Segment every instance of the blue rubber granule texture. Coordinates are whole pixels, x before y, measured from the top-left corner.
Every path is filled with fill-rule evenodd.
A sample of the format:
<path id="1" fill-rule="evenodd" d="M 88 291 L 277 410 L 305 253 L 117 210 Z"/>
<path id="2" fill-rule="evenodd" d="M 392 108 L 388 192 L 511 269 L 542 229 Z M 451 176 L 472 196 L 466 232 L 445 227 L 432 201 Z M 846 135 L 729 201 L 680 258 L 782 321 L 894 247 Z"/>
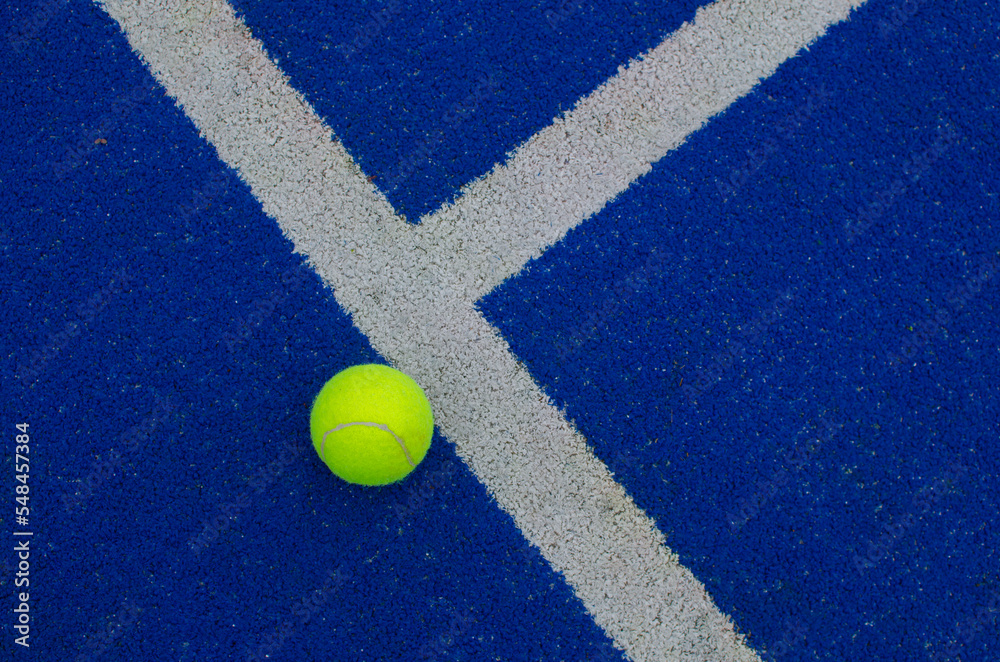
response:
<path id="1" fill-rule="evenodd" d="M 4 58 L 0 78 L 15 100 L 3 108 L 5 147 L 0 154 L 4 258 L 0 348 L 4 435 L 26 420 L 32 436 L 33 602 L 38 624 L 30 652 L 39 659 L 215 659 L 326 660 L 490 659 L 497 651 L 512 651 L 506 660 L 622 660 L 567 585 L 528 544 L 443 438 L 436 438 L 429 456 L 404 484 L 370 491 L 341 483 L 318 461 L 308 439 L 310 400 L 330 375 L 351 364 L 382 361 L 242 184 L 140 64 L 117 27 L 91 3 L 72 1 Z M 4 577 L 13 577 L 13 554 L 4 554 Z M 10 618 L 4 620 L 4 640 L 13 640 Z M 13 475 L 13 454 L 5 452 L 4 463 Z"/>
<path id="2" fill-rule="evenodd" d="M 999 122 L 1000 14 L 995 6 L 925 2 L 913 13 L 907 3 L 871 3 L 656 165 L 651 173 L 479 305 L 539 383 L 571 418 L 630 494 L 658 523 L 672 547 L 766 660 L 939 659 L 994 660 L 1000 647 L 996 626 L 1000 455 L 996 443 L 1000 404 L 1000 337 Z"/>
<path id="3" fill-rule="evenodd" d="M 482 310 L 712 595 L 765 660 L 995 660 L 1000 649 L 998 557 L 1000 231 L 999 10 L 990 3 L 873 0 L 663 160 L 616 201 L 479 304 Z M 259 659 L 622 660 L 563 580 L 536 554 L 440 435 L 411 479 L 390 489 L 366 490 L 340 484 L 316 458 L 307 440 L 310 399 L 337 369 L 379 358 L 251 194 L 144 69 L 115 25 L 92 3 L 70 0 L 0 8 L 0 81 L 9 93 L 0 105 L 5 137 L 0 156 L 0 431 L 10 440 L 16 423 L 31 423 L 32 605 L 39 625 L 32 643 L 37 659 Z M 347 6 L 236 2 L 233 6 L 374 182 L 411 221 L 435 209 L 645 49 L 692 17 L 700 2 L 427 3 L 412 7 L 388 0 Z M 7 552 L 2 576 L 13 577 L 15 557 Z"/>
<path id="4" fill-rule="evenodd" d="M 613 0 L 597 5 L 576 0 L 518 1 L 433 0 L 417 3 L 388 0 L 341 3 L 266 2 L 238 0 L 232 4 L 253 32 L 330 127 L 397 210 L 413 222 L 454 198 L 460 187 L 491 169 L 511 151 L 614 74 L 633 57 L 652 48 L 685 21 L 689 21 L 705 0 Z"/>

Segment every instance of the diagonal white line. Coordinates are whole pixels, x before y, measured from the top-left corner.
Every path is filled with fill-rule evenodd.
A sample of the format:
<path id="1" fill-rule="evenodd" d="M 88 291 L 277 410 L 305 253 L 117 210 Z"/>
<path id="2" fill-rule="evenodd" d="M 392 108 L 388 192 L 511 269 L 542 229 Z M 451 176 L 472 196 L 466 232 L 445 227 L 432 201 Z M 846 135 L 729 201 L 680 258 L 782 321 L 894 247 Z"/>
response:
<path id="1" fill-rule="evenodd" d="M 865 0 L 748 0 L 715 2 L 698 10 L 695 21 L 684 25 L 652 51 L 634 60 L 565 115 L 521 145 L 507 162 L 497 165 L 489 174 L 465 187 L 459 200 L 426 218 L 420 229 L 421 245 L 435 261 L 447 262 L 466 300 L 476 301 L 564 236 L 565 232 L 596 213 L 667 154 L 789 59 Z"/>
<path id="2" fill-rule="evenodd" d="M 261 203 L 334 291 L 338 301 L 379 352 L 426 387 L 441 430 L 526 536 L 565 577 L 596 621 L 633 660 L 758 660 L 711 601 L 703 587 L 664 544 L 663 535 L 614 480 L 583 439 L 551 405 L 505 343 L 474 309 L 474 301 L 599 209 L 699 127 L 859 4 L 861 0 L 722 0 L 700 11 L 694 24 L 685 26 L 649 55 L 634 62 L 564 117 L 522 146 L 508 163 L 468 187 L 461 199 L 417 228 L 408 227 L 373 186 L 223 0 L 97 0 L 121 26 L 135 51 L 228 164 L 237 170 Z"/>

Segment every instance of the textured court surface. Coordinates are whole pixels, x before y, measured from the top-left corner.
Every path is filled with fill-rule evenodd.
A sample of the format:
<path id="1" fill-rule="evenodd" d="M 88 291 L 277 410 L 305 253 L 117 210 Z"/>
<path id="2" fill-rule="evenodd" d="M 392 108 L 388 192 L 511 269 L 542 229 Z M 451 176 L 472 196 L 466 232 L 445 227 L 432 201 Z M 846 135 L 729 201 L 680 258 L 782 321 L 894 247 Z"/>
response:
<path id="1" fill-rule="evenodd" d="M 996 323 L 1000 301 L 1000 9 L 989 3 L 929 0 L 676 2 L 282 2 L 41 0 L 0 9 L 3 145 L 0 154 L 0 397 L 4 446 L 3 650 L 19 660 L 995 660 L 1000 654 L 999 494 L 1000 338 Z M 430 394 L 440 425 L 427 459 L 406 483 L 363 490 L 337 482 L 315 456 L 308 438 L 308 405 L 324 381 L 344 366 L 385 361 L 411 372 Z M 30 530 L 30 649 L 15 644 L 17 552 Z M 15 426 L 30 424 L 30 518 L 15 521 Z"/>

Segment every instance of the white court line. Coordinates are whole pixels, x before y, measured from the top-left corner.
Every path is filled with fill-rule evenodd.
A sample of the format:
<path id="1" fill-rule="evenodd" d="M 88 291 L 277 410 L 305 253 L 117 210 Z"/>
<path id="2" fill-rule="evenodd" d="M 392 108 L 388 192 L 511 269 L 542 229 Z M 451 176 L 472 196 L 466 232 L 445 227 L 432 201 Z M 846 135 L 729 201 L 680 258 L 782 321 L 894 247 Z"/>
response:
<path id="1" fill-rule="evenodd" d="M 672 150 L 806 46 L 866 0 L 749 0 L 716 2 L 698 10 L 694 23 L 686 23 L 656 48 L 631 62 L 620 73 L 578 102 L 573 110 L 527 140 L 507 161 L 482 178 L 464 187 L 458 200 L 424 219 L 420 229 L 422 247 L 436 259 L 448 262 L 469 301 L 479 299 L 563 237 L 567 231 L 599 211 Z"/>
<path id="2" fill-rule="evenodd" d="M 506 344 L 474 308 L 474 301 L 599 209 L 699 127 L 859 4 L 862 0 L 722 0 L 699 11 L 695 20 L 578 104 L 574 112 L 528 141 L 509 162 L 466 188 L 462 198 L 417 229 L 406 225 L 366 177 L 222 0 L 97 0 L 122 27 L 134 50 L 229 165 L 236 169 L 260 202 L 335 293 L 338 302 L 381 354 L 426 387 L 440 429 L 525 535 L 563 575 L 597 622 L 633 660 L 758 661 L 690 572 L 680 564 L 651 519 L 636 506 L 561 413 L 551 405 Z"/>

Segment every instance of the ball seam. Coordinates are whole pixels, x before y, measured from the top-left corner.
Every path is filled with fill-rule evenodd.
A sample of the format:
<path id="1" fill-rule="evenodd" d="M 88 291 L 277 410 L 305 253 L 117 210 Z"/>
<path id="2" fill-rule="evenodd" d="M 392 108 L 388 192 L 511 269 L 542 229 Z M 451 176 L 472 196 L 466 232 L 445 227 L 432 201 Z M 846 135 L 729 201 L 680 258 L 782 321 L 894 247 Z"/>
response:
<path id="1" fill-rule="evenodd" d="M 411 468 L 416 466 L 411 457 L 409 451 L 402 438 L 397 435 L 394 431 L 384 424 L 371 422 L 351 422 L 338 425 L 324 433 L 320 447 L 320 455 L 326 462 L 325 453 L 325 444 L 327 436 L 332 433 L 339 431 L 348 427 L 358 425 L 376 428 L 390 433 L 397 442 L 403 451 L 405 457 Z"/>

